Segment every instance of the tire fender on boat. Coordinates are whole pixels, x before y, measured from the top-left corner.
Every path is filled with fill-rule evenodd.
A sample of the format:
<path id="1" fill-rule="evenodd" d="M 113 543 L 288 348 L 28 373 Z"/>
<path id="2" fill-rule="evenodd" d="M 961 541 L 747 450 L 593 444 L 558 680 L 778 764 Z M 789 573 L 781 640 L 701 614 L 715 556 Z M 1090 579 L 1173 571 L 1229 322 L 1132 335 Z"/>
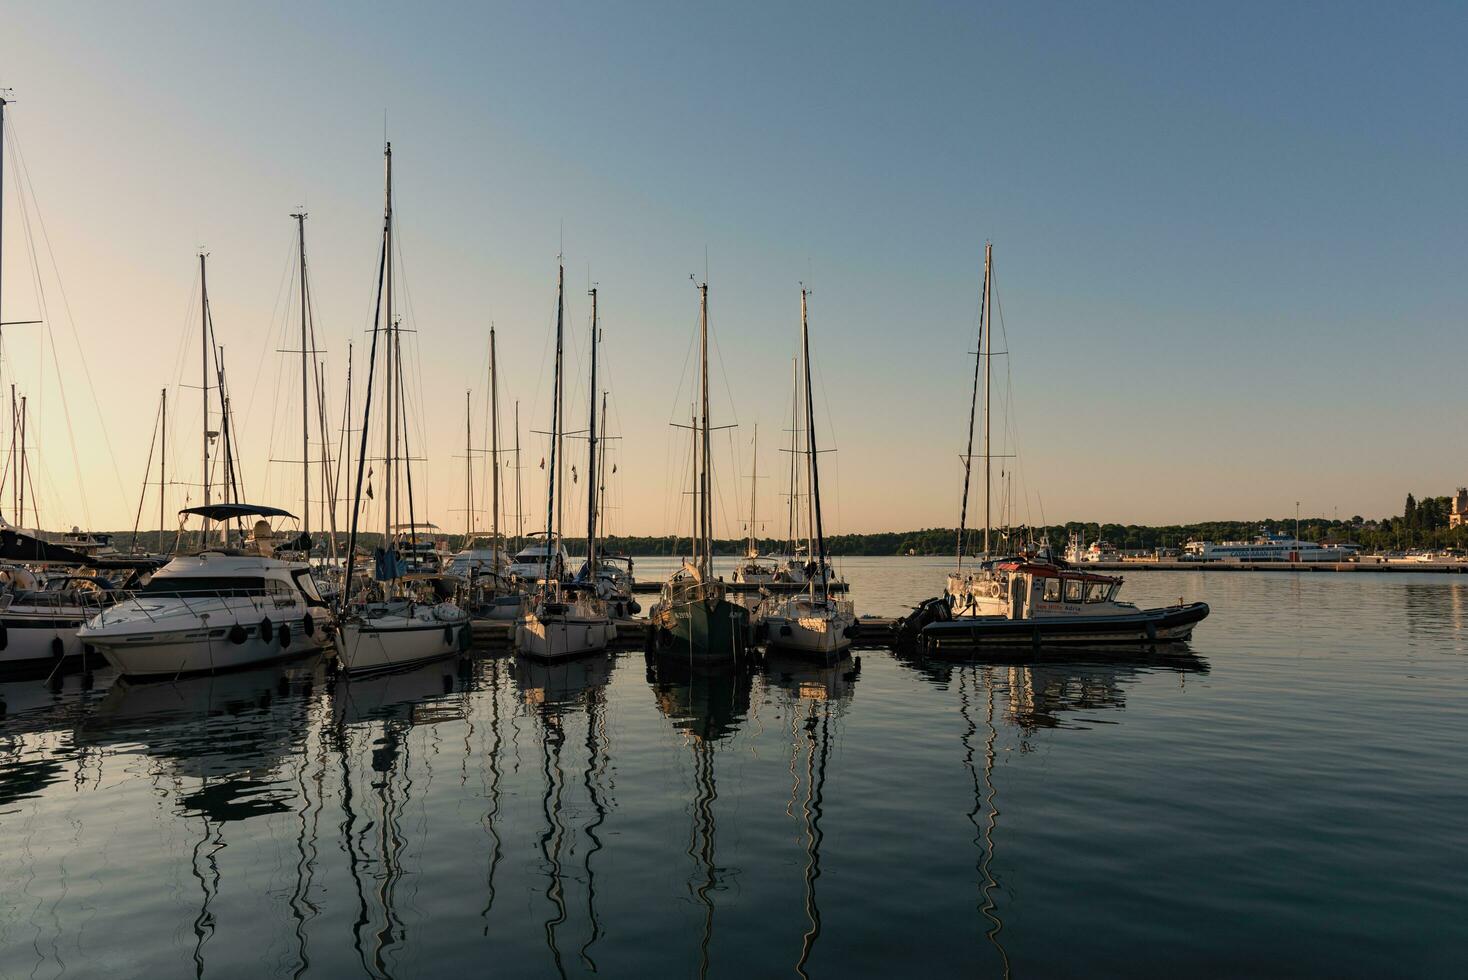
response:
<path id="1" fill-rule="evenodd" d="M 247 640 L 247 632 L 243 626 L 236 622 L 231 628 L 229 632 L 229 638 L 230 642 L 236 645 L 241 645 Z"/>
<path id="2" fill-rule="evenodd" d="M 259 635 L 262 640 L 268 643 L 273 639 L 274 633 L 273 625 L 268 616 L 261 619 L 259 626 Z"/>
<path id="3" fill-rule="evenodd" d="M 287 648 L 291 642 L 291 630 L 288 624 L 282 624 L 277 631 L 281 648 Z"/>
<path id="4" fill-rule="evenodd" d="M 52 638 L 50 647 L 53 658 L 60 659 L 64 656 L 64 644 L 60 637 L 58 636 Z"/>
<path id="5" fill-rule="evenodd" d="M 315 628 L 314 619 L 308 612 L 303 618 L 302 623 L 302 632 L 307 637 L 312 637 L 315 633 Z"/>
<path id="6" fill-rule="evenodd" d="M 1155 643 L 1157 639 L 1157 628 L 1154 622 L 1148 621 L 1145 625 L 1145 632 L 1147 640 Z"/>
<path id="7" fill-rule="evenodd" d="M 0 624 L 0 651 L 2 651 L 8 647 L 8 631 L 6 627 Z"/>

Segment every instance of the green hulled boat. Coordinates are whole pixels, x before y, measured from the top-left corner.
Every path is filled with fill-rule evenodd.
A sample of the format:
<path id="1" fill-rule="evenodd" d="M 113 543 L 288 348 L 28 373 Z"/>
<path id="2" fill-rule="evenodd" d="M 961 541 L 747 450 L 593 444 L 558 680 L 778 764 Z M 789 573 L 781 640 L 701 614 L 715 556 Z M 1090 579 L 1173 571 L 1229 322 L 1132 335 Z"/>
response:
<path id="1" fill-rule="evenodd" d="M 694 417 L 692 427 L 695 459 L 693 497 L 694 508 L 693 555 L 665 582 L 658 602 L 649 610 L 654 648 L 710 663 L 735 662 L 748 646 L 751 631 L 749 611 L 726 598 L 724 584 L 711 574 L 712 536 L 711 469 L 708 368 L 708 283 L 698 284 L 700 296 L 700 355 L 701 417 Z"/>
<path id="2" fill-rule="evenodd" d="M 660 598 L 649 612 L 659 647 L 667 652 L 681 652 L 698 659 L 733 662 L 743 655 L 750 640 L 750 617 L 747 608 L 727 600 L 722 581 L 705 579 L 697 566 L 687 563 L 664 584 Z"/>

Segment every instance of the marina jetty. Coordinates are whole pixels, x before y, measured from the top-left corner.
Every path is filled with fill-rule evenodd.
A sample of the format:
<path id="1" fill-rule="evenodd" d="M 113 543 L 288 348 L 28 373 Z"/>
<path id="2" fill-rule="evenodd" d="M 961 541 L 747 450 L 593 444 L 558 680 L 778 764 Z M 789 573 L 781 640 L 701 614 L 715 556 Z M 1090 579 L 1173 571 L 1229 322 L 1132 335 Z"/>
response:
<path id="1" fill-rule="evenodd" d="M 1302 573 L 1333 572 L 1448 573 L 1468 573 L 1468 561 L 1429 561 L 1378 559 L 1373 557 L 1363 557 L 1358 560 L 1337 562 L 1315 561 L 1208 561 L 1129 559 L 1110 561 L 1085 562 L 1084 568 L 1100 571 L 1130 571 L 1269 572 Z"/>

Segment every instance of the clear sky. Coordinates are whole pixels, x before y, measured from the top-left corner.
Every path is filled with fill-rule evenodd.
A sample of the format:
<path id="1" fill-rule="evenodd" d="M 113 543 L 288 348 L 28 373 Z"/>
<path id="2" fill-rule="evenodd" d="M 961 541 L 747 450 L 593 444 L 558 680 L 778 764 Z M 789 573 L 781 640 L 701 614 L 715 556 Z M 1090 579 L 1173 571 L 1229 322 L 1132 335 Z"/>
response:
<path id="1" fill-rule="evenodd" d="M 688 277 L 707 268 L 717 346 L 715 422 L 741 425 L 720 438 L 723 531 L 747 508 L 751 426 L 760 424 L 760 473 L 780 472 L 801 281 L 809 284 L 823 439 L 840 450 L 827 459 L 828 522 L 843 531 L 955 524 L 984 241 L 993 241 L 1004 329 L 995 451 L 1014 453 L 1017 519 L 1164 522 L 1271 515 L 1395 513 L 1406 493 L 1443 494 L 1468 481 L 1468 432 L 1463 425 L 1468 143 L 1468 12 L 1457 4 L 573 4 L 3 4 L 0 73 L 46 235 L 33 217 L 49 324 L 6 330 L 4 379 L 31 393 L 44 525 L 132 526 L 160 388 L 184 403 L 170 429 L 173 476 L 197 482 L 196 332 L 191 312 L 199 246 L 208 247 L 214 319 L 228 355 L 250 495 L 292 507 L 299 494 L 295 446 L 288 303 L 295 209 L 305 205 L 317 316 L 338 400 L 347 344 L 370 324 L 385 124 L 394 145 L 407 318 L 417 344 L 420 512 L 453 529 L 462 527 L 464 389 L 482 412 L 488 323 L 499 326 L 503 411 L 522 400 L 527 499 L 541 500 L 540 441 L 527 430 L 547 427 L 556 253 L 565 251 L 575 371 L 584 371 L 587 283 L 599 283 L 618 458 L 614 530 L 666 532 L 681 513 L 686 439 L 668 424 L 686 418 L 697 298 Z M 41 311 L 10 159 L 6 158 L 5 320 L 32 319 Z M 779 475 L 759 481 L 762 517 L 781 509 Z"/>

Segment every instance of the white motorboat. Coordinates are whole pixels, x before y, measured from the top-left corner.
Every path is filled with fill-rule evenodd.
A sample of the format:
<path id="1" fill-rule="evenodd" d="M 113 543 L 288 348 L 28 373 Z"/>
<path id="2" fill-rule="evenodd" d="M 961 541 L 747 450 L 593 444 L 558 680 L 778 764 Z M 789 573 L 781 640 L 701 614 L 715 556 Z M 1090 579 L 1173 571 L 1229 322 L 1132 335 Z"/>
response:
<path id="1" fill-rule="evenodd" d="M 554 542 L 548 546 L 545 542 L 549 539 L 538 532 L 532 532 L 529 536 L 532 540 L 511 558 L 509 573 L 523 582 L 533 583 L 545 579 L 548 566 L 551 579 L 558 580 L 564 576 L 569 565 L 569 554 L 558 538 L 549 538 Z"/>
<path id="2" fill-rule="evenodd" d="M 322 649 L 334 622 L 330 611 L 319 595 L 307 563 L 230 550 L 212 550 L 176 558 L 157 572 L 143 589 L 97 614 L 78 630 L 79 641 L 96 649 L 124 677 L 171 677 L 241 668 Z M 222 504 L 181 510 L 219 522 L 251 516 L 292 516 L 282 510 L 246 504 Z"/>
<path id="3" fill-rule="evenodd" d="M 119 597 L 105 581 L 86 576 L 68 575 L 53 578 L 43 583 L 27 568 L 17 565 L 0 568 L 0 670 L 5 672 L 52 671 L 65 663 L 81 660 L 86 649 L 78 634 L 80 627 Z"/>
<path id="4" fill-rule="evenodd" d="M 350 674 L 405 668 L 450 656 L 468 649 L 473 641 L 469 614 L 451 602 L 419 603 L 407 597 L 383 602 L 369 603 L 355 610 L 341 625 L 336 643 L 337 654 L 343 670 Z"/>

